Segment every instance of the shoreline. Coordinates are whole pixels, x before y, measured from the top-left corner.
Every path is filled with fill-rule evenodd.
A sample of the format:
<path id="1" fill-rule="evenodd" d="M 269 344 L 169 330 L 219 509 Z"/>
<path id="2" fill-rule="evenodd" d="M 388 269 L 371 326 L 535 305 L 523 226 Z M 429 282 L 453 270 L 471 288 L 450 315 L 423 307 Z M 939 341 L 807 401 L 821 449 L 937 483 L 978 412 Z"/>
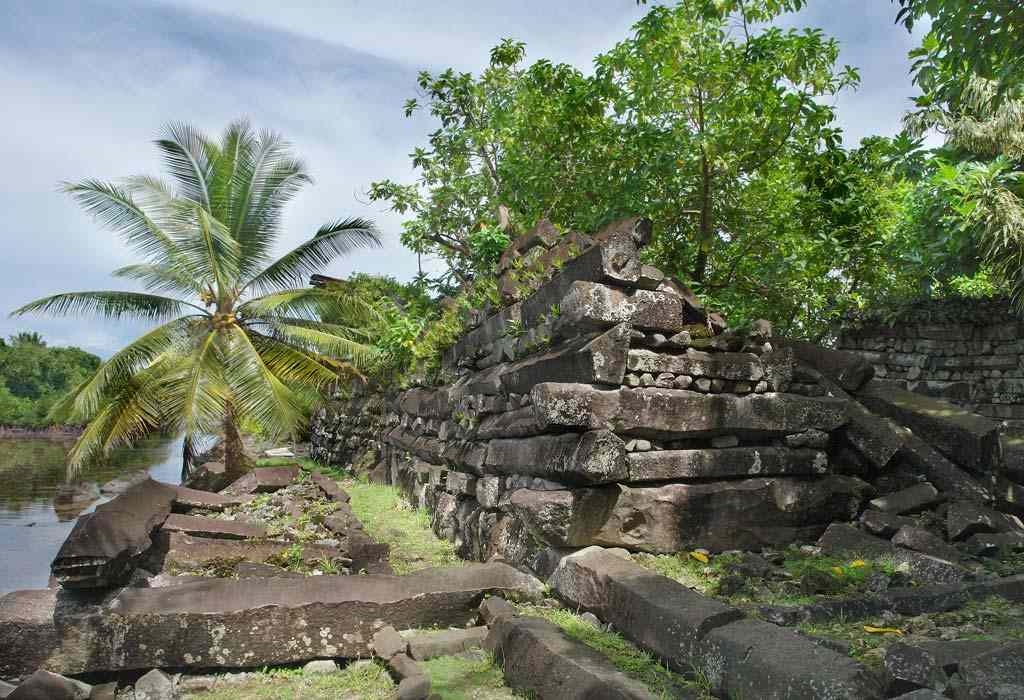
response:
<path id="1" fill-rule="evenodd" d="M 41 439 L 77 439 L 81 434 L 83 429 L 80 427 L 68 426 L 54 426 L 46 428 L 28 428 L 13 426 L 0 426 L 0 439 L 32 438 Z"/>

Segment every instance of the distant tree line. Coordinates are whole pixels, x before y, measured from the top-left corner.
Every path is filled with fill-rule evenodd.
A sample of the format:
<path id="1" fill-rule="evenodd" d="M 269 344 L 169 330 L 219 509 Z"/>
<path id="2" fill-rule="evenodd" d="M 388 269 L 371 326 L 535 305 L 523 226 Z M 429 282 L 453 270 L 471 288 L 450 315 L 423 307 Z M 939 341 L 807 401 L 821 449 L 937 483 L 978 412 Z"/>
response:
<path id="1" fill-rule="evenodd" d="M 6 341 L 0 338 L 0 425 L 30 428 L 44 428 L 52 423 L 47 417 L 52 406 L 64 395 L 82 382 L 100 366 L 100 358 L 76 347 L 49 347 L 39 334 L 23 332 L 12 336 Z"/>

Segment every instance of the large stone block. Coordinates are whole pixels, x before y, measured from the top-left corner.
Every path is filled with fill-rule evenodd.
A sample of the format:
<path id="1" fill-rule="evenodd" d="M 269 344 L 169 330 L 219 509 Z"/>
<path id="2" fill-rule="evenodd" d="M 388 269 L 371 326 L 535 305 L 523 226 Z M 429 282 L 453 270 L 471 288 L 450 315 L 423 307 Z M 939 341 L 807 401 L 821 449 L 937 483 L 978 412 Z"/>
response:
<path id="1" fill-rule="evenodd" d="M 155 570 L 161 568 L 166 571 L 191 571 L 217 563 L 244 561 L 262 563 L 285 554 L 292 546 L 289 542 L 254 542 L 245 540 L 204 537 L 195 537 L 179 532 L 162 532 L 155 537 L 154 562 L 147 564 Z M 309 543 L 301 545 L 301 556 L 308 565 L 324 558 L 332 559 L 343 556 L 344 552 L 337 548 Z"/>
<path id="2" fill-rule="evenodd" d="M 637 482 L 700 479 L 789 475 L 820 475 L 828 472 L 828 458 L 824 452 L 808 449 L 793 449 L 781 447 L 738 447 L 721 449 L 667 450 L 630 453 L 627 458 L 628 462 L 629 481 Z"/>
<path id="3" fill-rule="evenodd" d="M 536 600 L 543 590 L 539 581 L 503 563 L 487 563 L 451 569 L 427 569 L 407 577 L 385 576 L 318 576 L 299 579 L 211 579 L 165 588 L 127 588 L 103 606 L 61 601 L 50 591 L 22 593 L 12 606 L 6 597 L 0 600 L 0 667 L 6 675 L 24 675 L 40 667 L 58 673 L 106 672 L 155 668 L 227 668 L 287 664 L 318 658 L 370 656 L 373 634 L 388 623 L 396 628 L 464 626 L 476 617 L 476 610 L 485 595 L 519 596 Z M 26 597 L 34 598 L 33 609 L 26 614 Z M 33 651 L 26 656 L 15 655 L 26 648 Z"/>
<path id="4" fill-rule="evenodd" d="M 830 349 L 806 341 L 777 337 L 773 337 L 771 343 L 777 347 L 792 349 L 798 360 L 812 367 L 840 385 L 846 391 L 855 392 L 874 376 L 873 366 L 860 354 L 846 351 Z"/>
<path id="5" fill-rule="evenodd" d="M 511 439 L 494 439 L 488 443 L 484 469 L 489 473 L 507 475 L 520 474 L 548 478 L 568 484 L 599 484 L 628 480 L 625 445 L 622 439 L 606 429 L 579 434 L 545 435 L 527 438 Z"/>
<path id="6" fill-rule="evenodd" d="M 172 514 L 167 517 L 161 526 L 162 530 L 168 532 L 178 532 L 199 537 L 207 537 L 227 539 L 251 539 L 262 538 L 267 535 L 266 529 L 260 526 L 238 521 L 234 521 L 198 516 Z"/>
<path id="7" fill-rule="evenodd" d="M 686 324 L 683 315 L 683 307 L 681 297 L 661 291 L 639 289 L 630 291 L 625 291 L 596 283 L 578 281 L 573 283 L 562 298 L 545 305 L 558 304 L 559 312 L 556 328 L 559 334 L 565 336 L 583 331 L 605 329 L 620 323 L 628 323 L 641 330 L 658 330 L 673 333 L 683 330 Z"/>
<path id="8" fill-rule="evenodd" d="M 756 550 L 765 547 L 777 547 L 800 541 L 814 541 L 833 520 L 848 520 L 855 517 L 870 488 L 858 479 L 833 475 L 821 479 L 807 480 L 789 477 L 763 478 L 643 487 L 619 486 L 620 492 L 602 528 L 593 537 L 592 542 L 600 545 L 663 553 L 677 552 L 695 546 L 717 551 L 736 549 Z"/>
<path id="9" fill-rule="evenodd" d="M 906 430 L 901 428 L 889 419 L 872 413 L 857 402 L 851 401 L 848 406 L 849 423 L 845 426 L 843 434 L 848 442 L 877 469 L 884 469 L 907 440 Z"/>
<path id="10" fill-rule="evenodd" d="M 287 486 L 297 479 L 302 469 L 297 465 L 293 465 L 255 468 L 238 479 L 221 492 L 223 495 L 236 496 L 259 493 L 266 493 L 279 490 Z"/>
<path id="11" fill-rule="evenodd" d="M 746 353 L 709 353 L 697 351 L 679 355 L 659 353 L 644 349 L 633 349 L 629 351 L 627 366 L 631 372 L 656 374 L 663 373 L 683 374 L 695 377 L 707 377 L 756 383 L 764 377 L 764 369 L 757 355 Z"/>
<path id="12" fill-rule="evenodd" d="M 627 324 L 620 324 L 596 338 L 576 341 L 561 349 L 533 357 L 511 366 L 501 375 L 501 381 L 506 393 L 526 394 L 538 383 L 556 381 L 591 384 L 621 385 L 626 365 L 626 357 L 629 350 L 631 327 Z"/>
<path id="13" fill-rule="evenodd" d="M 112 500 L 97 507 L 95 512 L 80 517 L 51 564 L 51 572 L 63 586 L 83 588 L 111 586 L 121 582 L 134 569 L 137 559 L 149 549 L 152 543 L 151 534 L 169 515 L 177 493 L 174 487 L 148 479 Z"/>
<path id="14" fill-rule="evenodd" d="M 611 429 L 620 434 L 645 435 L 685 438 L 709 437 L 725 434 L 753 437 L 780 436 L 802 432 L 812 428 L 829 432 L 846 423 L 846 401 L 839 399 L 806 397 L 789 394 L 757 394 L 742 396 L 654 388 L 606 390 L 588 386 L 558 383 L 546 383 L 535 386 L 531 393 L 533 413 L 540 429 Z"/>
<path id="15" fill-rule="evenodd" d="M 944 494 L 953 498 L 981 502 L 991 502 L 996 498 L 993 489 L 987 486 L 950 461 L 917 435 L 909 434 L 900 450 L 900 456 L 933 484 Z"/>
<path id="16" fill-rule="evenodd" d="M 653 573 L 596 546 L 563 557 L 548 584 L 571 606 L 592 610 L 614 626 L 617 631 L 680 673 L 696 673 L 710 683 L 712 692 L 726 697 L 867 699 L 881 697 L 877 682 L 852 660 L 785 629 L 759 621 L 745 620 L 738 609 L 705 597 L 668 578 Z"/>
<path id="17" fill-rule="evenodd" d="M 527 489 L 518 489 L 511 494 L 509 505 L 517 517 L 521 520 L 532 535 L 546 544 L 559 547 L 592 545 L 595 534 L 607 520 L 616 499 L 615 489 L 600 489 L 585 489 L 542 491 Z"/>
<path id="18" fill-rule="evenodd" d="M 506 682 L 510 687 L 531 690 L 538 698 L 556 700 L 586 700 L 596 698 L 614 698 L 618 700 L 654 700 L 655 696 L 641 683 L 632 679 L 616 669 L 605 655 L 592 649 L 581 642 L 570 639 L 560 628 L 540 618 L 520 617 L 507 617 L 499 620 L 491 628 L 484 646 L 500 660 Z"/>
<path id="19" fill-rule="evenodd" d="M 956 583 L 965 579 L 969 572 L 959 564 L 925 554 L 897 547 L 890 542 L 865 533 L 848 524 L 842 523 L 832 523 L 818 541 L 818 545 L 825 554 L 840 554 L 848 556 L 887 557 L 896 563 L 906 565 L 914 577 L 926 582 L 945 583 Z"/>
<path id="20" fill-rule="evenodd" d="M 943 401 L 923 396 L 892 385 L 874 381 L 863 388 L 858 395 L 860 402 L 876 413 L 887 416 L 911 429 L 914 433 L 958 464 L 972 471 L 983 473 L 997 473 L 1001 467 L 1001 451 L 997 424 L 988 419 Z"/>

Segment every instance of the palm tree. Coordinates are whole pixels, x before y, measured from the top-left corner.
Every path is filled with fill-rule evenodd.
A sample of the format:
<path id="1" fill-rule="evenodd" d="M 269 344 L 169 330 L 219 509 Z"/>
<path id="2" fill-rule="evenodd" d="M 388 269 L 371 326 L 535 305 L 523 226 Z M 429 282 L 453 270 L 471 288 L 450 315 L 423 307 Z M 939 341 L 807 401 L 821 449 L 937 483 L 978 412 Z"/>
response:
<path id="1" fill-rule="evenodd" d="M 227 475 L 238 476 L 247 466 L 241 444 L 240 425 L 253 425 L 273 437 L 292 433 L 301 426 L 314 392 L 371 358 L 372 348 L 355 340 L 356 328 L 319 322 L 324 306 L 348 311 L 341 318 L 360 318 L 359 301 L 303 285 L 309 274 L 319 272 L 336 257 L 357 248 L 381 245 L 373 223 L 355 217 L 323 225 L 310 239 L 274 261 L 269 254 L 279 234 L 283 207 L 311 179 L 303 162 L 293 156 L 290 145 L 272 131 L 254 132 L 245 120 L 230 124 L 218 144 L 187 124 L 170 124 L 156 143 L 172 182 L 139 175 L 116 185 L 88 179 L 62 188 L 102 224 L 116 232 L 146 261 L 117 269 L 113 275 L 142 282 L 147 292 L 103 291 L 63 293 L 34 301 L 15 311 L 13 316 L 36 312 L 62 316 L 93 313 L 109 319 L 133 318 L 160 323 L 113 356 L 52 409 L 51 420 L 87 424 L 68 457 L 73 470 L 90 459 L 158 430 L 185 434 L 185 469 L 198 436 L 223 433 Z"/>

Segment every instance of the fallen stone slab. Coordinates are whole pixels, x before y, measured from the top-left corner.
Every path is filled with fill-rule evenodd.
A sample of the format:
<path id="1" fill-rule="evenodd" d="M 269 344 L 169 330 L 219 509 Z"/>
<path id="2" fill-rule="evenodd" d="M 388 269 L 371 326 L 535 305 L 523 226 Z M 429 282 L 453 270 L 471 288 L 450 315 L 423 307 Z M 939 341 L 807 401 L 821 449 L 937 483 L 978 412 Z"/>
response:
<path id="1" fill-rule="evenodd" d="M 912 518 L 902 516 L 878 510 L 868 509 L 860 515 L 860 523 L 868 532 L 879 537 L 890 539 L 904 526 L 915 526 L 917 521 Z"/>
<path id="2" fill-rule="evenodd" d="M 957 672 L 961 663 L 965 660 L 995 650 L 1001 646 L 1001 642 L 990 640 L 971 640 L 934 641 L 915 642 L 914 645 L 928 652 L 936 661 L 939 666 L 949 674 Z"/>
<path id="3" fill-rule="evenodd" d="M 946 516 L 946 524 L 948 537 L 952 540 L 962 540 L 980 533 L 993 533 L 1024 532 L 1024 525 L 1017 516 L 1002 513 L 974 502 L 960 502 L 952 502 L 948 508 Z"/>
<path id="4" fill-rule="evenodd" d="M 900 694 L 923 688 L 927 688 L 940 692 L 944 691 L 948 683 L 947 674 L 935 657 L 925 649 L 919 646 L 900 643 L 896 643 L 886 649 L 883 659 L 887 691 L 891 694 Z"/>
<path id="5" fill-rule="evenodd" d="M 576 545 L 592 544 L 658 553 L 673 553 L 697 546 L 716 551 L 735 549 L 750 550 L 788 545 L 796 541 L 813 541 L 835 520 L 847 521 L 857 516 L 863 501 L 870 493 L 870 487 L 857 478 L 829 475 L 813 480 L 790 477 L 735 479 L 687 484 L 675 483 L 653 486 L 619 486 L 617 495 L 602 525 L 589 542 L 577 540 Z"/>
<path id="6" fill-rule="evenodd" d="M 930 689 L 925 688 L 923 689 L 919 689 L 897 696 L 890 700 L 947 700 L 947 696 Z"/>
<path id="7" fill-rule="evenodd" d="M 631 327 L 627 324 L 620 324 L 595 338 L 575 341 L 555 351 L 533 356 L 510 366 L 501 374 L 501 385 L 507 393 L 526 394 L 538 383 L 557 381 L 621 386 L 625 371 L 627 354 L 629 350 Z"/>
<path id="8" fill-rule="evenodd" d="M 807 397 L 790 394 L 754 394 L 743 396 L 652 388 L 607 390 L 577 384 L 545 383 L 537 385 L 531 392 L 532 407 L 535 418 L 543 432 L 554 429 L 612 429 L 618 434 L 695 438 L 729 434 L 744 437 L 782 436 L 803 432 L 811 428 L 829 432 L 846 423 L 846 400 Z"/>
<path id="9" fill-rule="evenodd" d="M 92 689 L 90 685 L 43 670 L 38 670 L 20 684 L 11 694 L 7 696 L 11 700 L 86 700 L 90 697 Z"/>
<path id="10" fill-rule="evenodd" d="M 636 700 L 656 698 L 646 686 L 617 670 L 603 654 L 567 637 L 557 626 L 540 618 L 514 617 L 500 619 L 491 628 L 486 641 L 486 648 L 500 660 L 506 682 L 510 687 L 529 690 L 542 700 L 581 700 L 598 697 Z"/>
<path id="11" fill-rule="evenodd" d="M 933 505 L 938 501 L 939 491 L 931 484 L 927 482 L 922 482 L 893 493 L 870 500 L 871 507 L 882 511 L 897 514 L 903 514 L 916 512 Z"/>
<path id="12" fill-rule="evenodd" d="M 826 453 L 816 450 L 779 447 L 735 447 L 720 449 L 666 450 L 632 453 L 627 456 L 628 472 L 628 481 L 636 482 L 698 479 L 719 479 L 737 477 L 792 475 L 820 475 L 828 472 L 828 459 Z"/>
<path id="13" fill-rule="evenodd" d="M 858 353 L 831 349 L 805 341 L 775 336 L 771 340 L 774 347 L 791 349 L 799 361 L 814 368 L 849 392 L 856 392 L 874 376 L 874 368 L 868 360 Z"/>
<path id="14" fill-rule="evenodd" d="M 285 487 L 297 479 L 301 472 L 301 468 L 297 464 L 288 466 L 264 467 L 254 469 L 238 479 L 222 491 L 222 495 L 238 495 L 273 492 Z"/>
<path id="15" fill-rule="evenodd" d="M 995 556 L 1005 552 L 1015 552 L 1024 551 L 1024 533 L 1014 531 L 999 533 L 980 533 L 972 536 L 966 540 L 969 552 L 977 556 Z"/>
<path id="16" fill-rule="evenodd" d="M 955 583 L 963 580 L 969 572 L 957 563 L 925 554 L 901 548 L 888 541 L 872 536 L 844 523 L 831 523 L 816 544 L 827 554 L 840 554 L 859 555 L 871 558 L 883 556 L 891 557 L 897 564 L 905 564 L 916 578 L 937 583 Z"/>
<path id="17" fill-rule="evenodd" d="M 293 547 L 293 542 L 253 542 L 245 540 L 199 537 L 193 537 L 180 532 L 164 532 L 158 534 L 155 549 L 159 551 L 159 565 L 154 568 L 169 571 L 190 571 L 206 567 L 217 563 L 247 561 L 264 564 L 268 559 L 277 558 Z M 302 559 L 308 565 L 324 558 L 333 559 L 345 556 L 345 552 L 337 548 L 307 543 L 301 545 Z"/>
<path id="18" fill-rule="evenodd" d="M 179 509 L 198 509 L 212 511 L 222 511 L 227 508 L 238 506 L 251 500 L 252 496 L 231 496 L 203 490 L 189 488 L 184 486 L 174 486 L 175 494 L 173 505 Z"/>
<path id="19" fill-rule="evenodd" d="M 235 575 L 239 578 L 304 578 L 305 574 L 295 572 L 276 566 L 264 563 L 241 561 L 234 567 Z"/>
<path id="20" fill-rule="evenodd" d="M 174 700 L 176 696 L 174 680 L 169 676 L 159 669 L 153 669 L 137 680 L 134 686 L 134 700 Z"/>
<path id="21" fill-rule="evenodd" d="M 896 424 L 890 419 L 872 413 L 859 403 L 852 401 L 848 404 L 849 423 L 842 429 L 845 439 L 878 470 L 885 468 L 905 444 L 908 436 L 907 431 Z"/>
<path id="22" fill-rule="evenodd" d="M 998 694 L 994 697 L 1001 698 L 1024 697 L 1024 642 L 1015 642 L 972 657 L 961 662 L 958 675 L 977 697 L 992 697 L 986 693 L 997 693 L 1012 686 L 1014 694 Z"/>
<path id="23" fill-rule="evenodd" d="M 923 528 L 912 525 L 905 525 L 891 539 L 892 543 L 900 547 L 930 555 L 947 561 L 958 562 L 964 558 L 961 552 L 955 547 L 949 544 L 939 536 Z"/>
<path id="24" fill-rule="evenodd" d="M 197 537 L 206 537 L 226 539 L 257 539 L 265 537 L 267 533 L 266 529 L 260 526 L 238 521 L 224 520 L 199 516 L 172 514 L 166 518 L 161 527 L 164 532 L 178 532 Z"/>
<path id="25" fill-rule="evenodd" d="M 591 546 L 563 558 L 548 583 L 561 599 L 574 607 L 592 611 L 637 645 L 648 650 L 677 672 L 697 674 L 708 681 L 711 692 L 729 697 L 786 698 L 880 698 L 877 681 L 849 658 L 778 626 L 743 618 L 742 611 L 715 600 L 707 598 L 668 578 L 648 571 L 609 550 Z"/>
<path id="26" fill-rule="evenodd" d="M 909 428 L 918 436 L 961 466 L 977 473 L 993 473 L 999 471 L 1001 464 L 1001 451 L 998 426 L 995 422 L 949 403 L 900 388 L 892 384 L 872 381 L 859 391 L 858 400 L 874 412 L 888 417 Z"/>
<path id="27" fill-rule="evenodd" d="M 411 657 L 419 662 L 442 656 L 456 655 L 474 648 L 482 648 L 484 641 L 488 634 L 488 628 L 484 626 L 478 626 L 469 628 L 415 633 L 408 638 L 408 650 Z"/>
<path id="28" fill-rule="evenodd" d="M 488 443 L 484 469 L 487 473 L 502 475 L 522 474 L 555 480 L 568 484 L 600 484 L 628 480 L 625 444 L 623 440 L 607 429 L 578 434 L 546 435 L 527 438 L 495 439 Z"/>
<path id="29" fill-rule="evenodd" d="M 489 627 L 502 617 L 515 617 L 518 613 L 517 609 L 502 598 L 494 597 L 489 597 L 484 600 L 479 609 L 482 622 Z"/>
<path id="30" fill-rule="evenodd" d="M 387 624 L 397 627 L 462 626 L 474 619 L 485 595 L 506 595 L 538 600 L 544 587 L 534 578 L 500 562 L 447 569 L 426 569 L 409 576 L 314 576 L 301 579 L 209 579 L 189 585 L 160 588 L 125 588 L 105 605 L 58 606 L 54 591 L 23 592 L 12 610 L 7 597 L 0 599 L 0 667 L 6 675 L 21 676 L 38 667 L 62 674 L 155 668 L 214 668 L 255 667 L 308 661 L 315 658 L 368 657 L 373 632 Z M 11 614 L 21 612 L 14 625 Z M 31 648 L 29 655 L 16 653 Z"/>
<path id="31" fill-rule="evenodd" d="M 151 534 L 167 517 L 176 494 L 173 487 L 148 479 L 132 487 L 123 494 L 96 508 L 94 512 L 80 517 L 58 552 L 51 565 L 51 572 L 61 585 L 66 587 L 89 588 L 112 586 L 124 581 L 134 568 L 139 557 L 149 549 L 152 543 Z"/>
<path id="32" fill-rule="evenodd" d="M 351 500 L 349 494 L 342 489 L 335 480 L 319 472 L 313 472 L 310 477 L 312 481 L 327 498 L 342 503 L 347 503 Z"/>
<path id="33" fill-rule="evenodd" d="M 907 463 L 918 471 L 944 494 L 952 498 L 988 503 L 993 501 L 995 497 L 992 489 L 984 485 L 945 457 L 916 435 L 908 434 L 899 454 Z"/>
<path id="34" fill-rule="evenodd" d="M 374 653 L 381 658 L 388 659 L 400 654 L 405 655 L 408 650 L 408 641 L 397 632 L 395 628 L 389 625 L 384 627 L 376 632 L 372 638 L 372 645 Z"/>
<path id="35" fill-rule="evenodd" d="M 230 481 L 227 475 L 226 466 L 223 462 L 215 461 L 209 461 L 193 467 L 183 484 L 188 487 L 200 490 L 219 491 L 229 485 Z"/>

